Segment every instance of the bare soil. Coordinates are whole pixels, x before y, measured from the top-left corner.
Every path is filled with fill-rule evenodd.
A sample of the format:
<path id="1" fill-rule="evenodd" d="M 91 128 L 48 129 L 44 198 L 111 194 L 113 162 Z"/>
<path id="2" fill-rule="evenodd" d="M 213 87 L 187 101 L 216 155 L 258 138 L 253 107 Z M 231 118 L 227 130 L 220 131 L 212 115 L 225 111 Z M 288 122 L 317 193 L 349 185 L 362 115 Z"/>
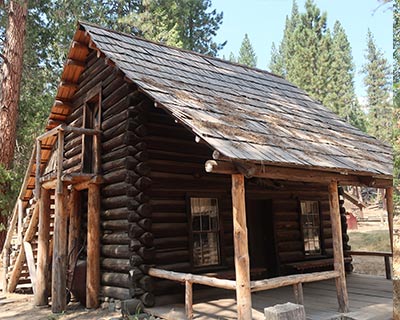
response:
<path id="1" fill-rule="evenodd" d="M 9 294 L 0 296 L 0 319 L 5 320 L 40 320 L 44 319 L 49 320 L 65 320 L 69 319 L 84 320 L 104 320 L 121 319 L 121 314 L 118 312 L 111 312 L 105 309 L 88 310 L 78 303 L 72 303 L 68 305 L 68 310 L 64 313 L 58 315 L 52 314 L 50 307 L 35 307 L 33 304 L 33 295 L 25 294 Z"/>

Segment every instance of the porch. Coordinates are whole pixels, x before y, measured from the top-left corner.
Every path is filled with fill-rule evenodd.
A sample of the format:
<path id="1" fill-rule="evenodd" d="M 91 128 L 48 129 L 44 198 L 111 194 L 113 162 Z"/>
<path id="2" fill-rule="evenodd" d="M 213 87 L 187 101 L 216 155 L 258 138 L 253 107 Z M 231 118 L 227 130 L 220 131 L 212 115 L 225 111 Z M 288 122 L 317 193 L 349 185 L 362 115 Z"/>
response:
<path id="1" fill-rule="evenodd" d="M 350 312 L 345 314 L 351 319 L 369 320 L 376 319 L 383 320 L 392 318 L 393 301 L 392 296 L 392 281 L 379 277 L 356 274 L 350 274 L 346 276 L 349 299 L 349 306 Z M 235 292 L 226 290 L 208 288 L 204 290 L 194 290 L 194 302 L 193 307 L 194 319 L 237 319 Z M 303 284 L 304 304 L 306 311 L 307 319 L 318 320 L 334 319 L 339 316 L 335 283 L 333 279 Z M 263 308 L 282 303 L 291 302 L 296 303 L 291 285 L 280 288 L 252 293 L 252 319 L 264 319 Z M 165 319 L 186 319 L 184 304 L 167 304 L 148 309 L 147 312 Z"/>

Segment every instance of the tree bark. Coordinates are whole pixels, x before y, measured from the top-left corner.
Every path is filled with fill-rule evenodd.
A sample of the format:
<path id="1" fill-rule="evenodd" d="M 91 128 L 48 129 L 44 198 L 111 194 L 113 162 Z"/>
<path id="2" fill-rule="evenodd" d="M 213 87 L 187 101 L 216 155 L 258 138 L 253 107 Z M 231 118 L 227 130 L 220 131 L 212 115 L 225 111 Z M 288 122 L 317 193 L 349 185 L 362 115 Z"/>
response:
<path id="1" fill-rule="evenodd" d="M 8 11 L 8 24 L 6 32 L 6 38 L 3 56 L 3 63 L 1 73 L 2 74 L 0 104 L 0 146 L 0 162 L 9 170 L 13 159 L 16 134 L 16 127 L 18 112 L 18 104 L 20 92 L 20 85 L 22 73 L 24 43 L 26 31 L 27 5 L 28 0 L 21 0 L 19 1 L 10 1 Z"/>
<path id="2" fill-rule="evenodd" d="M 22 73 L 22 68 L 24 44 L 26 29 L 27 8 L 28 4 L 28 0 L 21 0 L 19 1 L 10 1 L 8 9 L 8 21 L 4 50 L 2 54 L 3 62 L 1 69 L 0 106 L 0 165 L 3 165 L 6 169 L 10 169 L 13 160 L 16 137 L 16 130 L 18 111 L 18 104 L 20 92 L 20 85 Z M 6 230 L 0 233 L 0 251 L 2 248 L 5 240 Z M 0 222 L 7 226 L 7 217 L 0 215 Z M 0 194 L 6 192 L 9 186 L 0 185 Z"/>

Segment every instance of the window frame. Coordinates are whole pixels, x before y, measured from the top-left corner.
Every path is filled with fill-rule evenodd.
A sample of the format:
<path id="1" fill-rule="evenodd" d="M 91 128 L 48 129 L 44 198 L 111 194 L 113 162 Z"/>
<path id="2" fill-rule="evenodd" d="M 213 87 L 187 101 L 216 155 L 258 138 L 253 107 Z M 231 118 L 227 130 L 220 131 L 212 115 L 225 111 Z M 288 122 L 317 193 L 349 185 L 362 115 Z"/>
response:
<path id="1" fill-rule="evenodd" d="M 299 199 L 298 205 L 299 209 L 299 221 L 301 232 L 302 246 L 303 256 L 307 259 L 314 259 L 319 257 L 323 257 L 326 255 L 324 242 L 325 244 L 323 233 L 323 222 L 322 218 L 321 205 L 319 200 L 311 199 Z M 318 216 L 319 222 L 318 226 L 319 230 L 318 236 L 319 234 L 319 240 L 320 252 L 318 253 L 308 253 L 307 255 L 307 251 L 305 245 L 304 227 L 303 218 L 302 208 L 301 206 L 302 202 L 316 202 L 318 206 Z"/>
<path id="2" fill-rule="evenodd" d="M 200 271 L 205 272 L 209 271 L 222 269 L 226 268 L 226 263 L 224 247 L 224 241 L 223 236 L 224 232 L 221 214 L 222 201 L 220 195 L 212 195 L 205 193 L 186 194 L 186 203 L 187 219 L 189 226 L 188 230 L 188 234 L 190 261 L 191 270 L 199 272 Z M 217 216 L 218 226 L 218 230 L 213 232 L 218 236 L 218 254 L 219 260 L 218 264 L 208 265 L 195 266 L 194 261 L 194 235 L 193 226 L 193 218 L 191 208 L 191 198 L 199 198 L 216 199 L 217 201 L 218 212 Z"/>
<path id="3" fill-rule="evenodd" d="M 82 123 L 81 127 L 84 128 L 100 130 L 102 122 L 102 84 L 100 83 L 88 91 L 84 96 L 82 108 L 83 108 L 82 119 Z M 84 134 L 82 135 L 81 166 L 81 173 L 96 173 L 94 172 L 100 168 L 95 168 L 95 160 L 93 157 L 94 135 L 89 136 Z M 90 155 L 89 159 L 86 155 L 86 146 L 88 143 L 92 149 L 89 153 Z M 97 113 L 98 121 L 96 122 L 93 116 L 96 112 L 97 108 Z M 95 104 L 95 108 L 91 107 Z"/>

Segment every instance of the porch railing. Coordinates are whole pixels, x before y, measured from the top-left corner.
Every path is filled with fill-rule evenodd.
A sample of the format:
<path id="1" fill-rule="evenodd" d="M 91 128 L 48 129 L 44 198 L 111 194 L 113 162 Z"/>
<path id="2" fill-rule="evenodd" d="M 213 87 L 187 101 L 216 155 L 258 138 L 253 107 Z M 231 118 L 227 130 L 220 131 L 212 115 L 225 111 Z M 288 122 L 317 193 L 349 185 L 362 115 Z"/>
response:
<path id="1" fill-rule="evenodd" d="M 170 271 L 155 268 L 151 268 L 147 271 L 149 275 L 154 277 L 185 283 L 185 311 L 187 319 L 193 319 L 193 291 L 192 284 L 198 284 L 213 287 L 231 290 L 236 290 L 236 281 L 200 275 Z M 286 276 L 254 281 L 250 282 L 251 292 L 262 291 L 287 286 L 293 286 L 296 303 L 300 304 L 304 303 L 302 284 L 304 283 L 313 282 L 337 278 L 339 277 L 339 271 L 327 271 L 323 272 L 319 272 Z"/>
<path id="2" fill-rule="evenodd" d="M 389 258 L 394 256 L 391 252 L 374 251 L 376 252 L 370 251 L 349 251 L 348 253 L 353 256 L 371 256 L 382 257 L 384 258 L 385 268 L 386 279 L 391 280 L 392 278 L 390 260 Z"/>

